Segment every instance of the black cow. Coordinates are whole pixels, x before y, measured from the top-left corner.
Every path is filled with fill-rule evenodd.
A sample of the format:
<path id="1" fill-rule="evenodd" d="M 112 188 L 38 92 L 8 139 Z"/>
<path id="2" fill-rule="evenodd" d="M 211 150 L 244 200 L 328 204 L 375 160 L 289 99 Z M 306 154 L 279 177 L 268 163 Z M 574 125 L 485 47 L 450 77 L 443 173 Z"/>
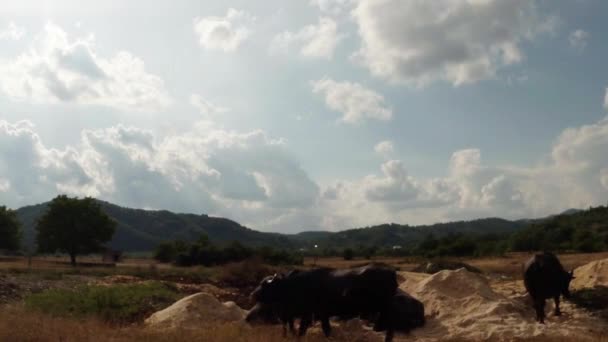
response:
<path id="1" fill-rule="evenodd" d="M 329 318 L 334 317 L 345 320 L 357 317 L 365 317 L 377 316 L 379 320 L 386 320 L 391 301 L 396 292 L 397 287 L 396 272 L 390 269 L 373 265 L 369 265 L 353 269 L 339 270 L 327 268 L 321 268 L 304 271 L 298 271 L 285 275 L 277 275 L 265 278 L 252 294 L 257 303 L 276 313 L 284 324 L 291 324 L 296 317 L 300 319 L 299 335 L 303 336 L 313 320 L 321 321 L 324 334 L 329 337 L 331 330 Z M 388 326 L 387 331 L 387 339 L 392 338 L 392 327 Z"/>
<path id="2" fill-rule="evenodd" d="M 524 283 L 527 290 L 534 302 L 534 307 L 536 311 L 536 318 L 538 322 L 544 323 L 545 314 L 544 309 L 546 299 L 554 298 L 555 303 L 555 316 L 561 315 L 559 304 L 560 294 L 566 298 L 570 298 L 569 286 L 570 282 L 573 278 L 573 272 L 566 272 L 557 257 L 553 253 L 545 252 L 542 254 L 537 254 L 525 263 L 524 268 Z"/>
<path id="3" fill-rule="evenodd" d="M 374 327 L 374 331 L 386 331 L 392 335 L 392 331 L 408 333 L 415 328 L 421 327 L 425 325 L 424 307 L 423 303 L 419 301 L 407 293 L 399 289 L 398 291 L 392 299 L 389 307 L 388 314 L 382 319 L 378 319 Z"/>

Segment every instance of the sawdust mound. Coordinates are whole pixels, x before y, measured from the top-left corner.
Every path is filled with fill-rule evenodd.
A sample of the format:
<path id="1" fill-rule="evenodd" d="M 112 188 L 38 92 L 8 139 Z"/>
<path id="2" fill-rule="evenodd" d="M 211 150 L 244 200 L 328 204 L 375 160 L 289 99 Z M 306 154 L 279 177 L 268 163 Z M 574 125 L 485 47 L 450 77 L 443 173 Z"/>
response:
<path id="1" fill-rule="evenodd" d="M 587 314 L 567 303 L 562 306 L 563 315 L 555 318 L 550 312 L 552 305 L 547 305 L 548 320 L 546 325 L 536 323 L 534 311 L 525 292 L 520 292 L 508 297 L 494 291 L 486 278 L 482 275 L 469 272 L 463 268 L 455 271 L 445 270 L 415 282 L 406 282 L 401 286 L 404 290 L 423 302 L 428 323 L 423 328 L 414 330 L 412 334 L 415 339 L 421 341 L 465 340 L 470 341 L 484 340 L 488 341 L 508 341 L 543 336 L 551 338 L 559 338 L 576 337 L 578 341 L 592 330 L 597 331 L 601 329 L 602 323 L 594 320 Z"/>
<path id="2" fill-rule="evenodd" d="M 571 284 L 571 289 L 592 288 L 596 286 L 608 286 L 608 259 L 604 259 L 591 262 L 575 269 L 574 274 L 575 278 Z"/>
<path id="3" fill-rule="evenodd" d="M 243 320 L 246 314 L 246 311 L 237 306 L 234 302 L 228 302 L 222 303 L 212 295 L 202 292 L 184 298 L 165 309 L 152 314 L 145 322 L 149 327 L 166 329 L 169 328 L 199 328 L 204 324 L 212 322 L 231 322 Z"/>

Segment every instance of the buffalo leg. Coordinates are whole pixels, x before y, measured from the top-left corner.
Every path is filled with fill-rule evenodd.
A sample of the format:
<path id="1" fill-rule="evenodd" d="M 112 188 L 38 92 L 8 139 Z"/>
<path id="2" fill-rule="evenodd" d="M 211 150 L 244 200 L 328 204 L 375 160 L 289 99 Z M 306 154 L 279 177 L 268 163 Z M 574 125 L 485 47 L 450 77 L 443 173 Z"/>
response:
<path id="1" fill-rule="evenodd" d="M 555 305 L 555 316 L 560 316 L 561 314 L 561 312 L 559 306 L 560 302 L 560 298 L 559 295 L 554 297 Z"/>
<path id="2" fill-rule="evenodd" d="M 286 319 L 288 320 L 283 321 L 283 336 L 286 337 L 287 335 L 287 326 L 289 326 L 289 330 L 292 335 L 296 335 L 296 332 L 294 324 L 294 319 L 292 318 Z"/>
<path id="3" fill-rule="evenodd" d="M 311 319 L 310 315 L 303 315 L 300 321 L 299 331 L 298 335 L 300 336 L 304 336 L 305 335 L 308 328 L 311 324 Z"/>
<path id="4" fill-rule="evenodd" d="M 296 335 L 296 332 L 294 324 L 294 320 L 292 317 L 289 321 L 289 328 L 292 335 Z"/>
<path id="5" fill-rule="evenodd" d="M 537 317 L 537 321 L 543 324 L 544 324 L 544 322 L 545 312 L 544 314 L 545 300 L 543 299 L 536 299 L 535 302 L 535 308 Z"/>
<path id="6" fill-rule="evenodd" d="M 385 337 L 385 342 L 392 342 L 393 340 L 394 335 L 394 331 L 392 327 L 389 327 L 387 330 Z"/>
<path id="7" fill-rule="evenodd" d="M 326 337 L 329 337 L 331 333 L 331 326 L 329 321 L 329 317 L 325 316 L 321 318 L 322 328 L 323 332 Z"/>

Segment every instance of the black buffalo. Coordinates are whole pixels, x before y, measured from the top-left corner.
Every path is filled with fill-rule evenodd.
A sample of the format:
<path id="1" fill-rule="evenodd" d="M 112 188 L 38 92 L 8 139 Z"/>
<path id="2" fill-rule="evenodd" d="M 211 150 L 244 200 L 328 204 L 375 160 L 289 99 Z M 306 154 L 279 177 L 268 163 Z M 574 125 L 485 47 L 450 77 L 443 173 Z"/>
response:
<path id="1" fill-rule="evenodd" d="M 359 317 L 363 318 L 376 317 L 378 321 L 390 322 L 386 316 L 389 311 L 398 286 L 396 272 L 391 269 L 375 265 L 369 265 L 364 267 L 342 270 L 323 268 L 304 271 L 295 271 L 285 275 L 275 275 L 264 279 L 252 294 L 253 299 L 260 305 L 256 312 L 251 313 L 248 319 L 252 320 L 262 312 L 274 312 L 284 324 L 292 325 L 295 318 L 300 318 L 299 336 L 303 336 L 314 320 L 320 320 L 325 335 L 329 336 L 331 332 L 330 317 L 336 317 L 343 320 Z M 391 325 L 386 325 L 387 341 L 392 338 L 393 329 Z"/>
<path id="2" fill-rule="evenodd" d="M 525 263 L 524 268 L 524 283 L 527 290 L 534 302 L 534 307 L 536 311 L 536 318 L 538 322 L 544 323 L 545 314 L 544 309 L 546 299 L 554 298 L 555 303 L 555 316 L 561 315 L 559 304 L 560 294 L 566 298 L 570 298 L 569 285 L 573 278 L 573 272 L 566 272 L 557 257 L 553 253 L 546 252 L 542 254 L 537 254 Z"/>
<path id="3" fill-rule="evenodd" d="M 388 312 L 382 319 L 378 319 L 374 327 L 374 331 L 386 331 L 392 335 L 392 331 L 407 333 L 414 329 L 425 325 L 424 307 L 423 303 L 401 290 L 399 290 L 392 299 Z"/>

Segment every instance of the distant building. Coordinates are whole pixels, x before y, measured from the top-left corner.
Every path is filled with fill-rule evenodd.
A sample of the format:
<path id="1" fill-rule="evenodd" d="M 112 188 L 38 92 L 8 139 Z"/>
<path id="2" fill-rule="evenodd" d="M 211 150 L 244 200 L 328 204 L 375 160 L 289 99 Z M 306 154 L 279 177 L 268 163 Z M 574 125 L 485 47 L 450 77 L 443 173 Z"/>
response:
<path id="1" fill-rule="evenodd" d="M 396 245 L 392 246 L 392 249 L 394 250 L 398 250 L 402 249 L 402 246 L 400 245 Z"/>

